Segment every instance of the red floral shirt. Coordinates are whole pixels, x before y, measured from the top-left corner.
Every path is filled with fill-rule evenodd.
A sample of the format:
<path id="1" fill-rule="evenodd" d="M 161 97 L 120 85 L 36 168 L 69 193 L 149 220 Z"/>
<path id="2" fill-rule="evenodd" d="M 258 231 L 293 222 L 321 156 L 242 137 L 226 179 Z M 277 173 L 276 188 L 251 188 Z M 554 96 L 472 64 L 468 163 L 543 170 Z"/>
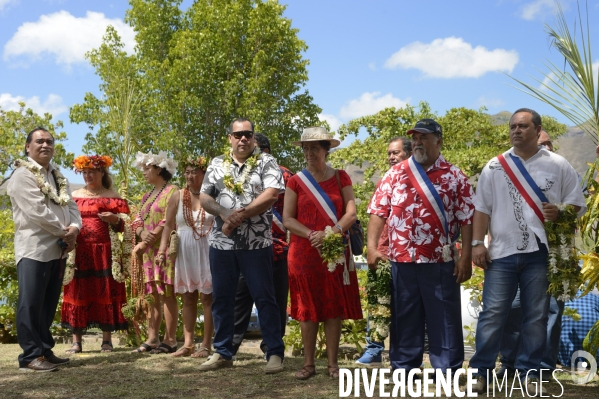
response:
<path id="1" fill-rule="evenodd" d="M 275 227 L 274 220 L 272 226 L 273 249 L 274 253 L 274 261 L 282 259 L 286 254 L 289 246 L 286 235 L 279 232 L 279 229 Z M 273 206 L 278 212 L 281 216 L 283 214 L 284 196 L 284 190 L 279 196 L 277 202 Z M 285 187 L 287 186 L 288 181 L 294 174 L 288 169 L 280 165 L 279 166 L 282 173 Z M 273 213 L 273 220 L 275 217 Z"/>
<path id="2" fill-rule="evenodd" d="M 387 172 L 378 186 L 368 208 L 368 213 L 386 218 L 389 231 L 389 257 L 391 261 L 400 262 L 433 263 L 442 262 L 442 248 L 447 242 L 447 238 L 431 213 L 433 211 L 426 208 L 408 176 L 405 170 L 409 167 L 407 160 L 396 165 Z M 471 224 L 474 211 L 473 201 L 474 197 L 472 188 L 463 172 L 449 163 L 440 155 L 436 161 L 426 172 L 429 178 L 437 190 L 443 202 L 449 225 L 452 240 L 455 240 L 459 233 L 460 226 Z"/>

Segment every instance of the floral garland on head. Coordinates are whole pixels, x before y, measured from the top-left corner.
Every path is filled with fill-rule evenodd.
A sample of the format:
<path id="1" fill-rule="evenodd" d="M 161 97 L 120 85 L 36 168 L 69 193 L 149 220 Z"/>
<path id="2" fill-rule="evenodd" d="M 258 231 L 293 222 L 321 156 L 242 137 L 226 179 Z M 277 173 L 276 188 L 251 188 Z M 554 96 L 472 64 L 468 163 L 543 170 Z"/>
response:
<path id="1" fill-rule="evenodd" d="M 379 262 L 376 270 L 368 270 L 367 294 L 370 328 L 370 339 L 374 342 L 383 342 L 389 336 L 391 320 L 391 265 L 388 260 Z"/>
<path id="2" fill-rule="evenodd" d="M 208 166 L 210 162 L 209 161 L 206 157 L 200 156 L 197 157 L 193 156 L 189 156 L 185 159 L 184 163 L 184 167 L 191 166 L 197 168 L 198 168 L 203 171 L 206 171 Z"/>
<path id="3" fill-rule="evenodd" d="M 224 154 L 222 166 L 224 170 L 223 182 L 226 189 L 228 189 L 238 195 L 243 194 L 243 187 L 249 175 L 257 165 L 262 153 L 257 146 L 251 155 L 246 159 L 245 163 L 246 167 L 242 173 L 238 181 L 235 181 L 231 173 L 231 164 L 232 150 Z"/>
<path id="4" fill-rule="evenodd" d="M 61 173 L 57 167 L 53 165 L 54 169 L 53 175 L 58 185 L 58 191 L 44 179 L 41 173 L 42 167 L 28 161 L 20 159 L 18 159 L 13 162 L 15 168 L 24 167 L 32 173 L 35 177 L 39 188 L 44 195 L 57 205 L 65 206 L 70 202 L 71 198 L 68 192 L 67 184 L 67 180 Z"/>
<path id="5" fill-rule="evenodd" d="M 169 155 L 164 151 L 160 151 L 158 154 L 154 154 L 151 152 L 145 154 L 141 152 L 137 152 L 135 159 L 133 163 L 133 166 L 141 170 L 146 166 L 153 165 L 165 169 L 172 175 L 176 174 L 177 162 L 167 156 Z"/>
<path id="6" fill-rule="evenodd" d="M 112 275 L 115 281 L 123 284 L 131 274 L 131 264 L 132 244 L 131 231 L 129 228 L 125 227 L 122 232 L 114 231 L 109 225 L 109 233 L 111 242 L 112 262 Z M 127 223 L 130 219 L 128 215 L 120 213 L 117 216 L 121 219 L 123 223 Z"/>
<path id="7" fill-rule="evenodd" d="M 73 165 L 76 173 L 81 173 L 85 169 L 94 169 L 107 168 L 112 165 L 112 160 L 109 156 L 101 155 L 83 155 L 76 157 L 73 161 Z"/>
<path id="8" fill-rule="evenodd" d="M 545 228 L 548 241 L 548 270 L 547 274 L 549 283 L 548 293 L 557 299 L 564 302 L 574 299 L 582 282 L 580 271 L 578 267 L 578 261 L 577 250 L 575 246 L 575 232 L 577 224 L 577 214 L 572 205 L 559 204 L 558 209 L 560 210 L 557 221 L 545 221 Z"/>

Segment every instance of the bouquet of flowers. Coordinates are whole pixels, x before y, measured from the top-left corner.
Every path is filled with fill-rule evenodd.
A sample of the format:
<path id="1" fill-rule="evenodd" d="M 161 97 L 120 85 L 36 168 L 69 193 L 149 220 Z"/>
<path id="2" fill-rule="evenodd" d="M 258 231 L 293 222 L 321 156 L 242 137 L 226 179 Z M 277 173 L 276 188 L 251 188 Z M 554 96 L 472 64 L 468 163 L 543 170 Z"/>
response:
<path id="1" fill-rule="evenodd" d="M 560 204 L 558 207 L 560 211 L 557 221 L 545 221 L 545 228 L 549 245 L 548 266 L 548 275 L 549 285 L 548 292 L 557 299 L 565 302 L 575 298 L 582 281 L 578 264 L 577 250 L 575 246 L 575 233 L 577 222 L 577 214 L 573 206 Z"/>
<path id="2" fill-rule="evenodd" d="M 342 234 L 333 232 L 332 227 L 328 226 L 324 229 L 325 234 L 320 251 L 320 257 L 327 263 L 328 271 L 333 272 L 338 264 L 343 264 L 345 261 L 345 247 Z"/>

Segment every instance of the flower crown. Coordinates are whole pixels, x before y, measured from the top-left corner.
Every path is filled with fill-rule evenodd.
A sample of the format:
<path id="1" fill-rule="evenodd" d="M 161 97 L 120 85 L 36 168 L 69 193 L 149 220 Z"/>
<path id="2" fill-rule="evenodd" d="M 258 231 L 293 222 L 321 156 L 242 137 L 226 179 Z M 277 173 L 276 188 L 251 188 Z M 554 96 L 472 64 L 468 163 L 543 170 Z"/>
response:
<path id="1" fill-rule="evenodd" d="M 112 158 L 108 156 L 104 155 L 83 155 L 76 157 L 73 161 L 73 165 L 76 173 L 81 173 L 85 169 L 92 169 L 107 168 L 112 165 Z"/>
<path id="2" fill-rule="evenodd" d="M 141 152 L 137 152 L 133 166 L 141 170 L 144 166 L 153 165 L 165 169 L 172 175 L 176 173 L 177 162 L 171 158 L 170 159 L 165 151 L 161 151 L 157 154 L 153 154 L 152 152 L 145 154 Z"/>
<path id="3" fill-rule="evenodd" d="M 209 160 L 206 157 L 202 156 L 194 157 L 196 156 L 188 156 L 183 163 L 185 167 L 189 166 L 193 166 L 198 168 L 204 171 L 206 171 L 207 168 L 209 164 Z"/>

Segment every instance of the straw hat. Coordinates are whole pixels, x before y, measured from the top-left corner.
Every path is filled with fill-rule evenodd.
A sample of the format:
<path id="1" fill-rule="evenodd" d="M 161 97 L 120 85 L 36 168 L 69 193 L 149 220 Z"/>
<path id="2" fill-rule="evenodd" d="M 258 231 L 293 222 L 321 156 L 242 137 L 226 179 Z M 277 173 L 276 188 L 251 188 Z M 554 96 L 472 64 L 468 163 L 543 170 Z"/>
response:
<path id="1" fill-rule="evenodd" d="M 331 149 L 340 145 L 340 140 L 334 139 L 330 133 L 328 133 L 326 129 L 322 127 L 309 127 L 304 129 L 300 140 L 292 143 L 294 145 L 300 146 L 304 142 L 323 141 L 327 141 L 331 143 Z"/>

